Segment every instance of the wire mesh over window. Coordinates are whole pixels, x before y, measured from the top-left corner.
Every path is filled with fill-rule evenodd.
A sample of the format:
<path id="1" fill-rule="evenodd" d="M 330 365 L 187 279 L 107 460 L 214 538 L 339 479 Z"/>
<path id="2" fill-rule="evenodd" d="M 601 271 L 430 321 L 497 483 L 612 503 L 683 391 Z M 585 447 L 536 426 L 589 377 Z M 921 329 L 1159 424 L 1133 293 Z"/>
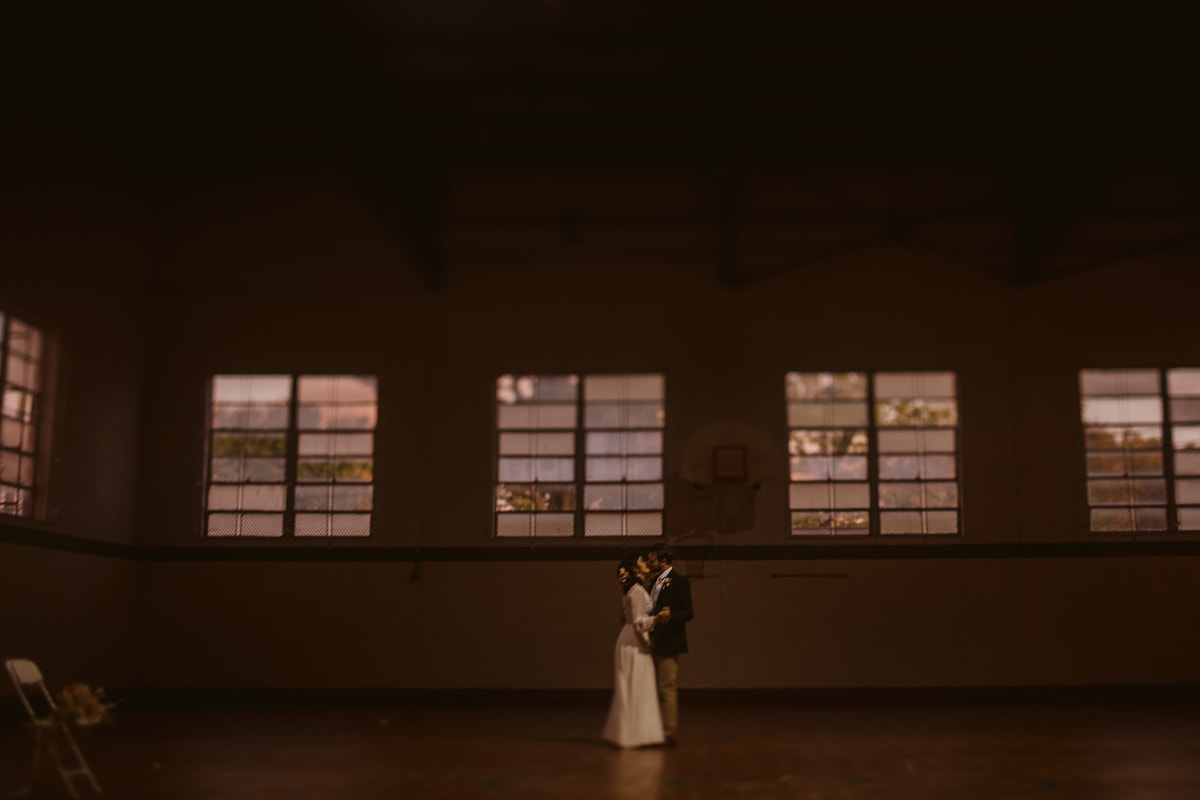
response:
<path id="1" fill-rule="evenodd" d="M 15 317 L 0 312 L 0 383 L 3 393 L 0 403 L 0 513 L 29 518 L 35 516 L 35 500 L 37 485 L 38 432 L 44 397 L 45 337 L 39 329 Z"/>
<path id="2" fill-rule="evenodd" d="M 498 440 L 498 463 L 495 503 L 497 537 L 569 537 L 574 535 L 577 504 L 577 472 L 576 468 L 579 380 L 578 375 L 550 376 L 505 375 L 498 377 L 496 392 Z"/>
<path id="3" fill-rule="evenodd" d="M 584 494 L 585 512 L 584 536 L 661 536 L 663 531 L 662 514 L 664 506 L 663 466 L 663 443 L 665 383 L 662 375 L 608 375 L 584 377 L 584 414 L 586 465 Z"/>
<path id="4" fill-rule="evenodd" d="M 786 375 L 791 525 L 793 535 L 860 535 L 870 533 L 870 485 L 868 479 L 868 429 L 869 421 L 868 378 L 866 373 L 794 373 Z"/>
<path id="5" fill-rule="evenodd" d="M 1179 531 L 1200 531 L 1200 369 L 1187 369 L 1172 369 L 1167 371 L 1167 388 L 1169 401 L 1170 429 L 1172 445 L 1172 463 L 1174 474 L 1175 520 Z"/>
<path id="6" fill-rule="evenodd" d="M 569 537 L 577 535 L 608 537 L 631 536 L 658 536 L 662 534 L 663 488 L 662 480 L 663 378 L 658 375 L 555 376 L 503 375 L 497 379 L 497 473 L 495 503 L 495 528 L 497 537 Z"/>
<path id="7" fill-rule="evenodd" d="M 1163 458 L 1163 408 L 1160 370 L 1155 369 L 1132 370 L 1083 370 L 1080 374 L 1081 412 L 1085 439 L 1087 484 L 1091 531 L 1098 532 L 1162 531 L 1168 529 L 1167 506 L 1167 486 Z"/>
<path id="8" fill-rule="evenodd" d="M 792 372 L 785 377 L 789 438 L 789 504 L 793 536 L 925 534 L 956 534 L 960 531 L 955 375 L 948 372 L 867 373 L 863 372 Z"/>
<path id="9" fill-rule="evenodd" d="M 363 376 L 220 375 L 212 380 L 206 532 L 210 537 L 280 537 L 369 536 L 373 502 L 374 433 L 377 409 L 376 378 Z"/>
<path id="10" fill-rule="evenodd" d="M 955 376 L 948 372 L 907 372 L 903 373 L 876 373 L 874 377 L 875 417 L 877 440 L 879 526 L 881 534 L 954 534 L 959 532 L 959 488 L 957 470 L 957 410 Z"/>

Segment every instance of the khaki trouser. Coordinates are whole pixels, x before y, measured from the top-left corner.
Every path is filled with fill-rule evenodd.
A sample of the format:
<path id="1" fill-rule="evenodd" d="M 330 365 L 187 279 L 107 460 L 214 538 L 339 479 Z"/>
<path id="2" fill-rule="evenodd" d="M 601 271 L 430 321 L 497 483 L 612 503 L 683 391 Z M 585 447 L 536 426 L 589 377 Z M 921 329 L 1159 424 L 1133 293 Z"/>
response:
<path id="1" fill-rule="evenodd" d="M 677 678 L 678 668 L 678 661 L 676 656 L 667 657 L 655 655 L 657 684 L 664 731 L 664 735 L 671 737 L 676 736 L 678 724 Z"/>

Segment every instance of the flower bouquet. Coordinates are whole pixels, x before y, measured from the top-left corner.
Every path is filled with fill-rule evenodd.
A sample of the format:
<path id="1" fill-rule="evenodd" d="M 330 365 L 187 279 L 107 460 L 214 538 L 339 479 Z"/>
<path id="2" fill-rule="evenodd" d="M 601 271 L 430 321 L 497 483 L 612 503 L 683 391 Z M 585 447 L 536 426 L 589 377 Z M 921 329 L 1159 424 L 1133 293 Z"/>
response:
<path id="1" fill-rule="evenodd" d="M 94 689 L 84 684 L 76 683 L 63 686 L 57 695 L 55 715 L 61 722 L 76 726 L 90 726 L 109 721 L 111 710 L 115 704 L 106 702 L 103 689 Z"/>

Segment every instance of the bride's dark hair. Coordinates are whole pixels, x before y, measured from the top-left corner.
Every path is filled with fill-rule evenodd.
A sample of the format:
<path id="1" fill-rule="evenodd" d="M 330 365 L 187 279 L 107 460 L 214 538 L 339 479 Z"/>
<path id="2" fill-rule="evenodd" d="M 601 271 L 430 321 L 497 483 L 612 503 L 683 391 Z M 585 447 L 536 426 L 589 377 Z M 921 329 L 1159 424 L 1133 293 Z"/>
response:
<path id="1" fill-rule="evenodd" d="M 617 567 L 617 571 L 622 587 L 624 593 L 628 593 L 631 587 L 636 584 L 640 585 L 641 581 L 641 577 L 638 570 L 638 562 L 643 557 L 639 554 L 634 554 L 624 558 Z"/>

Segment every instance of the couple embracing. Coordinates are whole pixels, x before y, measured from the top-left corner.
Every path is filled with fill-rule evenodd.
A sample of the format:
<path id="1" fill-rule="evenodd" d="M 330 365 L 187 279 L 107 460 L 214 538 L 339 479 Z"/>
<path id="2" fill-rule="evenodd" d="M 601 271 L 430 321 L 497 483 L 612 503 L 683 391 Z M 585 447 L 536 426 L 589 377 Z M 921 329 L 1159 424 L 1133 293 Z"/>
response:
<path id="1" fill-rule="evenodd" d="M 694 617 L 688 578 L 672 569 L 673 553 L 666 545 L 653 545 L 644 557 L 637 555 L 627 556 L 618 567 L 618 581 L 623 591 L 624 625 L 617 639 L 615 650 L 614 694 L 603 738 L 620 747 L 674 745 L 677 728 L 677 684 L 678 656 L 687 652 L 686 623 Z"/>

